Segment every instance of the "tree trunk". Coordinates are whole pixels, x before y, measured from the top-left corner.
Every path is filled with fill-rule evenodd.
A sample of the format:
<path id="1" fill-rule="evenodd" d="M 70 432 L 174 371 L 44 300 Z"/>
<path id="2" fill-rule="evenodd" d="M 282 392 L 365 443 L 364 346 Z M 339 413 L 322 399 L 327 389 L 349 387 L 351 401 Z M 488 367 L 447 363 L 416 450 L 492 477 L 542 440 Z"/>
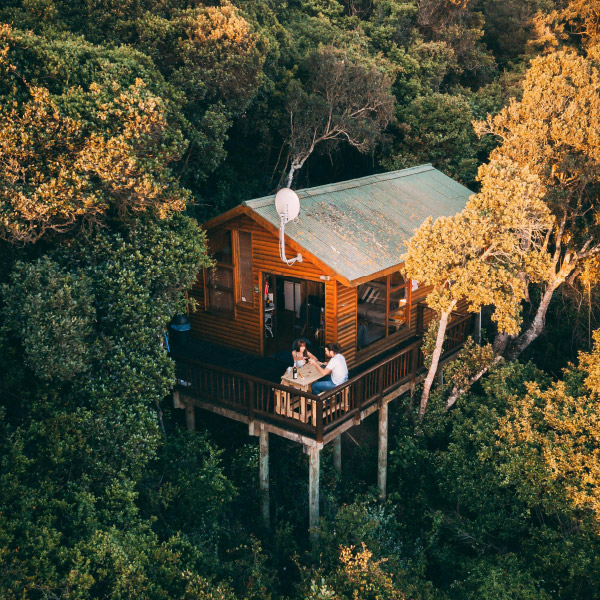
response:
<path id="1" fill-rule="evenodd" d="M 492 362 L 479 370 L 474 376 L 470 378 L 468 382 L 464 388 L 459 388 L 454 386 L 449 397 L 448 397 L 446 402 L 445 411 L 448 411 L 465 392 L 494 366 L 500 362 L 503 358 L 501 355 L 497 355 Z"/>
<path id="2" fill-rule="evenodd" d="M 515 360 L 543 331 L 545 323 L 545 317 L 555 290 L 563 282 L 555 280 L 549 286 L 544 293 L 532 322 L 525 332 L 518 337 L 509 347 L 506 356 L 508 360 Z"/>
<path id="3" fill-rule="evenodd" d="M 305 156 L 298 158 L 293 158 L 291 162 L 290 170 L 287 178 L 286 187 L 291 189 L 295 172 L 302 168 L 306 160 L 311 154 L 313 149 L 311 148 L 309 152 Z"/>
<path id="4" fill-rule="evenodd" d="M 419 418 L 422 418 L 425 412 L 431 389 L 438 368 L 439 362 L 442 352 L 445 334 L 447 328 L 449 317 L 456 303 L 454 301 L 448 310 L 441 313 L 436 341 L 436 345 L 432 357 L 432 361 L 424 383 L 424 386 L 421 398 L 419 413 Z"/>
<path id="5" fill-rule="evenodd" d="M 286 184 L 286 187 L 291 188 L 294 176 L 297 166 L 292 162 L 288 176 Z"/>

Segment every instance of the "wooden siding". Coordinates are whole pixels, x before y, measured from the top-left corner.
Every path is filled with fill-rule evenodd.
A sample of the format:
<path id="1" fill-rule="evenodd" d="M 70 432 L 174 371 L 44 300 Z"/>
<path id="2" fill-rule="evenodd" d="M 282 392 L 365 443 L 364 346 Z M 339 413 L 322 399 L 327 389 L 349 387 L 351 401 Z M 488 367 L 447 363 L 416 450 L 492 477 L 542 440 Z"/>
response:
<path id="1" fill-rule="evenodd" d="M 196 282 L 188 294 L 196 301 L 196 310 L 190 313 L 191 326 L 193 335 L 202 339 L 257 355 L 263 354 L 262 276 L 264 272 L 277 275 L 317 281 L 322 281 L 321 276 L 332 276 L 333 272 L 326 273 L 307 257 L 303 255 L 303 262 L 288 266 L 279 259 L 279 241 L 277 237 L 262 227 L 257 222 L 245 215 L 241 215 L 207 232 L 209 237 L 220 230 L 238 230 L 252 232 L 252 274 L 253 288 L 260 290 L 253 294 L 254 304 L 236 303 L 234 313 L 223 313 L 207 309 L 204 293 L 203 273 L 199 274 Z M 335 313 L 330 310 L 325 319 L 325 340 L 330 342 L 332 333 L 335 329 Z M 326 306 L 335 307 L 327 302 L 328 289 L 335 288 L 335 281 L 325 281 Z M 286 243 L 286 255 L 293 258 L 296 253 Z M 234 286 L 238 284 L 236 275 Z"/>
<path id="2" fill-rule="evenodd" d="M 336 321 L 337 329 L 337 342 L 340 346 L 348 364 L 351 365 L 355 364 L 356 355 L 357 319 L 357 288 L 350 288 L 337 283 L 337 317 Z"/>

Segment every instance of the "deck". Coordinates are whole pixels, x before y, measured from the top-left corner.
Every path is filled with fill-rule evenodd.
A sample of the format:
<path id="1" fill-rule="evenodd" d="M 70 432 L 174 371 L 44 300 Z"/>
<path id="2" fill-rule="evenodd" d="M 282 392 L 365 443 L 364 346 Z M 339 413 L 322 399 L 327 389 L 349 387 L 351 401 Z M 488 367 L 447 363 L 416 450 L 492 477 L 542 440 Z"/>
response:
<path id="1" fill-rule="evenodd" d="M 173 355 L 177 370 L 174 397 L 176 406 L 190 410 L 193 420 L 193 407 L 196 406 L 248 424 L 251 430 L 257 422 L 268 431 L 307 445 L 321 447 L 380 408 L 384 404 L 410 390 L 423 378 L 425 371 L 421 349 L 422 340 L 419 336 L 379 361 L 355 374 L 345 383 L 319 396 L 278 384 L 277 377 L 261 378 L 249 373 L 200 361 L 182 352 Z M 455 313 L 447 331 L 442 361 L 447 362 L 460 350 L 472 329 L 473 315 Z M 420 309 L 420 335 L 426 309 L 423 305 Z M 284 373 L 281 364 L 274 364 L 277 373 Z"/>

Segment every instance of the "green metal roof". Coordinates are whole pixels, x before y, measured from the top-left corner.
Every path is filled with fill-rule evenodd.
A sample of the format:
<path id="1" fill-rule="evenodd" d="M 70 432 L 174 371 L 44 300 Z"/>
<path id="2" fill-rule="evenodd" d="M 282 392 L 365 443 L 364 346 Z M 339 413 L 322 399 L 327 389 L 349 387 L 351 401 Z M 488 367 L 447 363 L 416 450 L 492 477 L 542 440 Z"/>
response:
<path id="1" fill-rule="evenodd" d="M 406 251 L 406 242 L 427 217 L 451 216 L 461 211 L 472 192 L 428 164 L 416 167 L 297 191 L 300 201 L 300 217 L 285 226 L 285 235 L 350 281 L 371 275 L 403 262 L 402 256 Z M 280 220 L 275 208 L 273 195 L 242 203 L 279 228 Z"/>

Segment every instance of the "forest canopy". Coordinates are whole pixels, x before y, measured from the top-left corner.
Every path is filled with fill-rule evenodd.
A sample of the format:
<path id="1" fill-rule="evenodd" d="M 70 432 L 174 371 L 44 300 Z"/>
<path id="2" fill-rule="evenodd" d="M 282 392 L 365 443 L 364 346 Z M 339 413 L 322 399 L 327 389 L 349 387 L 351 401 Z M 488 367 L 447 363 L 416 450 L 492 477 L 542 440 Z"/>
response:
<path id="1" fill-rule="evenodd" d="M 57 0 L 4 0 L 0 10 L 0 596 L 8 600 L 41 599 L 427 599 L 586 599 L 600 596 L 600 378 L 598 198 L 600 171 L 600 2 L 596 0 L 124 0 L 117 2 Z M 168 400 L 175 372 L 163 336 L 168 321 L 189 306 L 185 293 L 201 268 L 213 265 L 200 222 L 286 184 L 299 188 L 333 182 L 429 162 L 475 192 L 461 214 L 424 224 L 411 240 L 406 265 L 410 278 L 437 286 L 427 301 L 439 317 L 428 334 L 430 376 L 416 397 L 400 400 L 391 411 L 388 499 L 380 502 L 374 489 L 375 448 L 366 441 L 353 443 L 343 479 L 336 474 L 330 450 L 323 451 L 321 536 L 311 547 L 306 530 L 306 459 L 299 446 L 273 440 L 272 488 L 273 527 L 265 530 L 260 518 L 257 444 L 232 426 L 205 420 L 194 435 L 184 431 Z M 444 384 L 433 385 L 446 323 L 459 298 L 484 315 L 482 344 L 468 343 L 458 360 L 444 368 Z"/>

